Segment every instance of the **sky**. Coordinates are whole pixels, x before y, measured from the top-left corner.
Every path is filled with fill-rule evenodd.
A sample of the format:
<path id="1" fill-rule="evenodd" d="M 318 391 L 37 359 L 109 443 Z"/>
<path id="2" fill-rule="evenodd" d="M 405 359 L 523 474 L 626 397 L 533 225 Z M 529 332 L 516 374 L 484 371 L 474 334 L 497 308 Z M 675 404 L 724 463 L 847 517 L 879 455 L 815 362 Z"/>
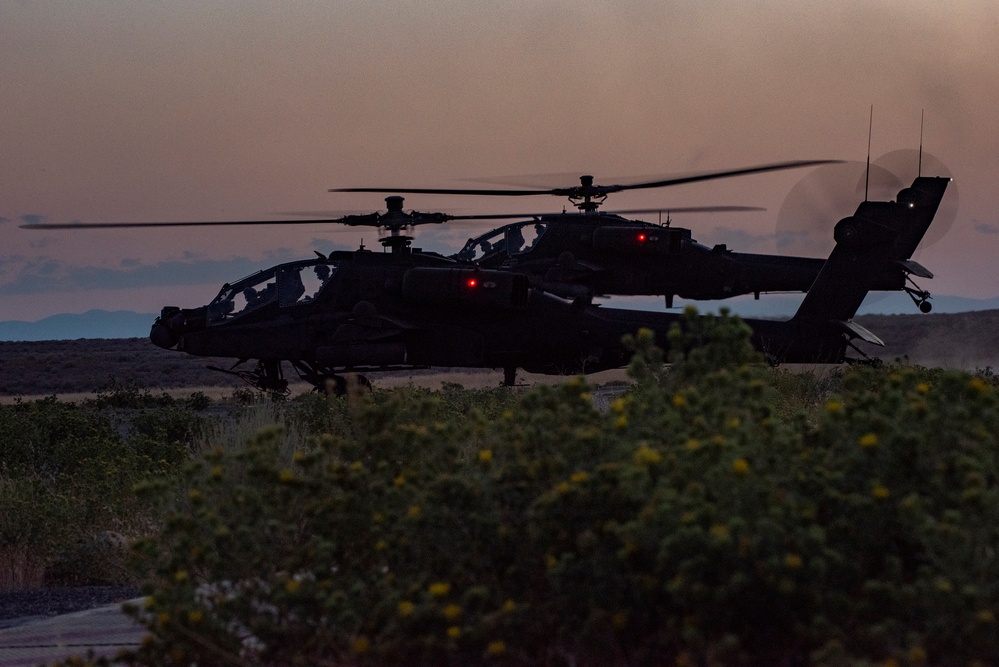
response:
<path id="1" fill-rule="evenodd" d="M 847 159 L 850 177 L 817 168 L 612 195 L 608 208 L 734 205 L 766 207 L 755 213 L 673 215 L 673 225 L 692 228 L 696 240 L 748 252 L 826 254 L 835 222 L 855 211 L 870 137 L 870 156 L 907 183 L 915 174 L 922 122 L 923 168 L 952 175 L 948 233 L 921 248 L 915 258 L 937 276 L 923 286 L 935 293 L 975 298 L 999 297 L 999 205 L 995 197 L 999 160 L 999 4 L 992 0 L 806 0 L 517 0 L 153 1 L 6 0 L 0 3 L 0 147 L 0 322 L 101 309 L 156 313 L 164 304 L 191 308 L 211 301 L 223 283 L 280 262 L 338 249 L 377 246 L 374 231 L 339 230 L 317 225 L 189 229 L 40 231 L 19 228 L 26 223 L 267 219 L 288 211 L 369 212 L 383 208 L 383 195 L 327 192 L 333 187 L 464 187 L 474 178 L 552 186 L 575 184 L 584 172 L 606 183 L 799 159 Z M 552 198 L 482 198 L 409 195 L 405 207 L 456 214 L 559 211 L 565 202 Z M 417 246 L 449 253 L 485 228 L 419 229 Z M 792 194 L 814 182 L 835 190 L 818 206 L 793 201 Z M 789 244 L 799 223 L 822 230 L 814 248 Z"/>

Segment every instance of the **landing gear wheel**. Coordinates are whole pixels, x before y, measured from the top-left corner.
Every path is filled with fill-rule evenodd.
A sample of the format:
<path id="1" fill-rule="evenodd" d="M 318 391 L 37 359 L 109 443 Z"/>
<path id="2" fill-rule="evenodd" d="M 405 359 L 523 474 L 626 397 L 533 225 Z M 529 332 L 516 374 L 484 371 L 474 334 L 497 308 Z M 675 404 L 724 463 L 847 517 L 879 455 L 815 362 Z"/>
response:
<path id="1" fill-rule="evenodd" d="M 369 393 L 373 391 L 373 387 L 371 383 L 364 375 L 356 374 L 352 374 L 347 376 L 335 375 L 330 376 L 325 379 L 323 390 L 318 387 L 316 389 L 320 391 L 325 391 L 326 394 L 341 397 L 347 395 L 353 389 L 358 392 Z"/>

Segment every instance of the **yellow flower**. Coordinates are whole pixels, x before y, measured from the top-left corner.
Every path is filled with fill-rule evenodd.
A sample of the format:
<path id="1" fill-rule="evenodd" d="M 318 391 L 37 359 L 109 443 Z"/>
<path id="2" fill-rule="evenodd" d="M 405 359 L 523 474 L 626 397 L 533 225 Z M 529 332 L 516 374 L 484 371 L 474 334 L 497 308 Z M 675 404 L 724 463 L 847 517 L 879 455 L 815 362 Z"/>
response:
<path id="1" fill-rule="evenodd" d="M 501 610 L 502 608 L 503 613 L 509 614 L 515 611 L 517 606 L 515 602 L 511 599 L 507 599 L 503 604 Z"/>
<path id="2" fill-rule="evenodd" d="M 919 646 L 915 646 L 910 649 L 907 656 L 910 663 L 917 664 L 925 663 L 927 657 L 925 650 Z"/>
<path id="3" fill-rule="evenodd" d="M 743 458 L 738 458 L 733 461 L 732 466 L 732 471 L 737 475 L 742 476 L 747 475 L 750 471 L 750 464 Z"/>
<path id="4" fill-rule="evenodd" d="M 709 530 L 711 536 L 720 541 L 728 541 L 730 537 L 729 528 L 723 524 L 713 524 Z"/>
<path id="5" fill-rule="evenodd" d="M 695 438 L 692 438 L 687 440 L 684 446 L 688 451 L 693 452 L 697 451 L 702 445 L 701 441 Z"/>
<path id="6" fill-rule="evenodd" d="M 935 586 L 938 591 L 944 593 L 949 593 L 953 591 L 953 585 L 950 580 L 944 577 L 938 577 L 935 581 Z"/>
<path id="7" fill-rule="evenodd" d="M 486 652 L 486 656 L 494 657 L 502 655 L 506 651 L 505 643 L 499 639 L 491 642 L 487 645 Z"/>
<path id="8" fill-rule="evenodd" d="M 627 428 L 628 422 L 628 418 L 626 414 L 621 414 L 616 418 L 614 422 L 614 426 L 619 429 Z"/>
<path id="9" fill-rule="evenodd" d="M 384 551 L 388 548 L 388 544 L 384 539 L 376 541 L 375 547 L 376 551 L 380 552 Z"/>
<path id="10" fill-rule="evenodd" d="M 455 604 L 449 604 L 443 609 L 442 613 L 445 618 L 452 621 L 458 618 L 462 613 L 462 609 L 459 605 Z"/>
<path id="11" fill-rule="evenodd" d="M 183 583 L 189 580 L 189 573 L 185 570 L 178 570 L 174 575 L 175 582 L 179 583 Z"/>
<path id="12" fill-rule="evenodd" d="M 570 490 L 570 485 L 566 482 L 559 482 L 555 487 L 555 492 L 559 495 L 563 495 L 567 494 Z"/>
<path id="13" fill-rule="evenodd" d="M 584 471 L 579 471 L 572 474 L 570 481 L 575 484 L 581 484 L 585 483 L 588 479 L 588 473 Z"/>
<path id="14" fill-rule="evenodd" d="M 407 517 L 411 519 L 419 519 L 422 515 L 422 508 L 418 505 L 411 505 L 407 510 Z"/>
<path id="15" fill-rule="evenodd" d="M 680 519 L 681 523 L 686 524 L 691 524 L 696 520 L 697 516 L 695 512 L 689 510 L 682 513 Z"/>
<path id="16" fill-rule="evenodd" d="M 983 394 L 987 393 L 989 390 L 989 385 L 979 377 L 973 377 L 968 384 L 969 388 L 976 392 L 976 393 Z"/>
<path id="17" fill-rule="evenodd" d="M 800 569 L 803 565 L 803 560 L 801 556 L 795 553 L 789 553 L 785 555 L 784 562 L 785 566 L 790 569 Z"/>
<path id="18" fill-rule="evenodd" d="M 199 490 L 195 489 L 191 489 L 188 493 L 188 498 L 193 502 L 197 502 L 201 500 L 201 494 Z"/>
<path id="19" fill-rule="evenodd" d="M 493 452 L 489 449 L 484 449 L 479 451 L 478 456 L 478 461 L 483 464 L 487 464 L 491 462 L 493 457 Z"/>
<path id="20" fill-rule="evenodd" d="M 294 480 L 294 473 L 289 469 L 282 469 L 279 473 L 279 481 L 283 483 L 288 483 Z"/>
<path id="21" fill-rule="evenodd" d="M 890 496 L 890 492 L 888 488 L 880 484 L 875 484 L 872 488 L 871 492 L 873 497 L 877 499 L 885 499 Z"/>
<path id="22" fill-rule="evenodd" d="M 449 639 L 455 640 L 459 638 L 461 634 L 461 629 L 457 626 L 450 626 L 447 630 L 447 635 Z"/>
<path id="23" fill-rule="evenodd" d="M 589 392 L 584 392 L 579 394 L 580 401 L 581 400 L 585 402 L 592 402 L 592 394 Z"/>
<path id="24" fill-rule="evenodd" d="M 398 475 L 400 476 L 395 477 L 393 481 L 393 485 L 397 487 L 403 487 L 406 483 L 406 478 L 402 475 Z"/>
<path id="25" fill-rule="evenodd" d="M 617 612 L 612 615 L 611 622 L 612 626 L 617 629 L 621 629 L 627 626 L 628 618 L 627 612 L 622 610 Z"/>
<path id="26" fill-rule="evenodd" d="M 976 613 L 976 618 L 979 622 L 991 624 L 995 621 L 995 615 L 991 610 L 987 609 L 982 609 Z"/>
<path id="27" fill-rule="evenodd" d="M 400 616 L 405 617 L 412 615 L 415 610 L 415 606 L 413 602 L 407 600 L 403 600 L 398 603 L 397 609 Z"/>
<path id="28" fill-rule="evenodd" d="M 825 403 L 825 408 L 828 414 L 832 415 L 839 414 L 843 412 L 843 403 L 836 399 L 830 399 Z"/>
<path id="29" fill-rule="evenodd" d="M 216 480 L 220 480 L 223 476 L 224 469 L 220 466 L 215 466 L 211 468 L 209 475 L 211 479 Z"/>
<path id="30" fill-rule="evenodd" d="M 434 597 L 442 597 L 447 595 L 450 591 L 451 587 L 449 583 L 443 582 L 435 582 L 430 585 L 428 591 Z"/>
<path id="31" fill-rule="evenodd" d="M 662 455 L 644 443 L 635 451 L 634 458 L 635 464 L 649 466 L 656 465 L 662 461 Z"/>
<path id="32" fill-rule="evenodd" d="M 620 414 L 624 412 L 626 408 L 627 404 L 625 399 L 620 397 L 615 399 L 610 403 L 610 410 L 616 414 Z"/>
<path id="33" fill-rule="evenodd" d="M 930 390 L 930 385 L 927 383 L 923 382 L 916 385 L 916 391 L 921 394 L 927 394 Z"/>
<path id="34" fill-rule="evenodd" d="M 301 584 L 299 580 L 293 579 L 289 579 L 285 584 L 285 590 L 289 593 L 293 594 L 297 592 L 300 588 Z"/>
<path id="35" fill-rule="evenodd" d="M 187 616 L 188 620 L 191 624 L 196 624 L 200 623 L 203 619 L 203 611 L 195 609 L 188 612 Z"/>
<path id="36" fill-rule="evenodd" d="M 370 640 L 363 635 L 356 638 L 352 643 L 353 652 L 359 655 L 366 653 L 370 648 Z"/>
<path id="37" fill-rule="evenodd" d="M 501 415 L 504 420 L 509 421 L 513 419 L 514 417 L 514 413 L 512 410 L 508 409 L 503 411 L 502 415 Z"/>
<path id="38" fill-rule="evenodd" d="M 296 450 L 293 454 L 292 460 L 296 463 L 301 463 L 305 459 L 305 455 L 301 450 Z"/>
<path id="39" fill-rule="evenodd" d="M 868 433 L 859 438 L 859 446 L 866 448 L 874 447 L 878 445 L 878 438 L 877 434 L 873 433 Z"/>
<path id="40" fill-rule="evenodd" d="M 688 404 L 687 398 L 682 394 L 677 394 L 673 396 L 672 401 L 673 405 L 677 408 L 685 408 Z"/>
<path id="41" fill-rule="evenodd" d="M 741 420 L 736 417 L 731 417 L 726 423 L 727 428 L 732 429 L 737 429 L 741 424 Z"/>
<path id="42" fill-rule="evenodd" d="M 350 466 L 351 470 L 355 472 L 360 472 L 364 470 L 364 466 L 363 462 L 359 461 L 354 461 Z"/>

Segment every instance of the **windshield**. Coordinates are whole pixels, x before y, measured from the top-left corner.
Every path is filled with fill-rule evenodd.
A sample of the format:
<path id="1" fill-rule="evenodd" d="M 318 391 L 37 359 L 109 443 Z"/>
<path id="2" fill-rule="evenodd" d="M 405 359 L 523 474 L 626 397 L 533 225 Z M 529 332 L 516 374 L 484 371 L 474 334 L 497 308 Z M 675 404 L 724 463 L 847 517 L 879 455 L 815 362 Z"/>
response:
<path id="1" fill-rule="evenodd" d="M 469 240 L 454 258 L 464 261 L 477 261 L 503 253 L 513 256 L 527 252 L 533 248 L 546 230 L 547 223 L 536 220 L 510 224 Z"/>
<path id="2" fill-rule="evenodd" d="M 223 287 L 219 294 L 208 306 L 207 318 L 208 324 L 218 324 L 276 302 L 281 308 L 312 302 L 336 271 L 337 264 L 317 259 L 281 265 L 252 275 Z"/>

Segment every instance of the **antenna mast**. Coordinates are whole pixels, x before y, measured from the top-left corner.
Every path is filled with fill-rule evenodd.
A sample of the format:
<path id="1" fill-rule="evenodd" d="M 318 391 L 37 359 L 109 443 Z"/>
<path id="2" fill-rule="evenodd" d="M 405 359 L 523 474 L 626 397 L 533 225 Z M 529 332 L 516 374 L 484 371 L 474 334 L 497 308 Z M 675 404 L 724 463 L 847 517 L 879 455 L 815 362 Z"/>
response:
<path id="1" fill-rule="evenodd" d="M 923 126 L 925 109 L 921 110 L 921 111 L 920 136 L 919 146 L 918 163 L 917 176 L 921 178 L 921 166 L 923 143 Z"/>
<path id="2" fill-rule="evenodd" d="M 869 189 L 870 166 L 871 144 L 873 117 L 873 105 L 871 105 L 870 113 L 869 126 L 868 151 L 867 152 L 867 164 L 865 180 L 865 201 L 868 201 Z"/>

